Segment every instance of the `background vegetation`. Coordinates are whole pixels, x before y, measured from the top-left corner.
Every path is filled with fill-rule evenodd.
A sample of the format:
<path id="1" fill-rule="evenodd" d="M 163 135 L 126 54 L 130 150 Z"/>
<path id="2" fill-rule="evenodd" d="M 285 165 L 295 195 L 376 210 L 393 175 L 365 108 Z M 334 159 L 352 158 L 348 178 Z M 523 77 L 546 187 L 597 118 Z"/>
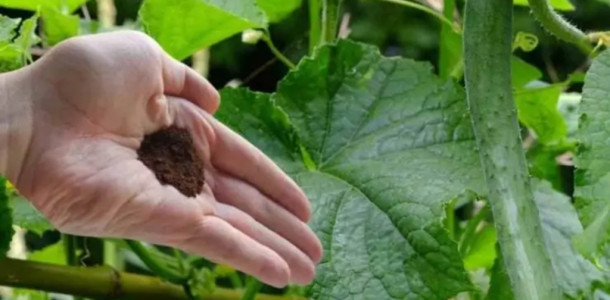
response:
<path id="1" fill-rule="evenodd" d="M 0 184 L 0 193 L 11 205 L 16 232 L 9 256 L 27 258 L 31 263 L 8 260 L 0 266 L 0 284 L 20 286 L 4 281 L 13 269 L 62 277 L 46 285 L 30 277 L 24 286 L 45 291 L 17 288 L 0 292 L 6 299 L 43 299 L 67 297 L 49 291 L 96 297 L 108 292 L 102 288 L 97 295 L 92 286 L 112 285 L 112 280 L 103 276 L 109 269 L 100 268 L 74 269 L 41 267 L 31 262 L 79 266 L 110 266 L 115 270 L 162 278 L 123 276 L 124 284 L 164 295 L 165 299 L 207 296 L 203 299 L 237 299 L 261 288 L 263 300 L 311 296 L 317 299 L 513 299 L 511 285 L 497 248 L 497 232 L 486 195 L 465 101 L 462 57 L 463 1 L 344 0 L 341 7 L 339 36 L 352 40 L 321 48 L 311 60 L 312 51 L 311 0 L 257 1 L 271 22 L 258 41 L 250 28 L 257 28 L 258 16 L 236 18 L 196 16 L 198 26 L 230 19 L 226 36 L 204 36 L 205 41 L 176 46 L 172 32 L 150 20 L 183 17 L 179 9 L 172 10 L 172 1 L 66 1 L 68 7 L 42 1 L 0 0 L 0 15 L 29 21 L 14 24 L 19 33 L 10 33 L 11 20 L 1 19 L 0 65 L 5 72 L 39 58 L 51 46 L 70 36 L 125 28 L 148 31 L 169 53 L 193 66 L 219 89 L 240 86 L 263 94 L 240 89 L 225 89 L 219 118 L 258 145 L 301 182 L 314 204 L 327 210 L 335 207 L 324 202 L 343 203 L 330 192 L 343 187 L 317 175 L 326 173 L 350 183 L 349 187 L 367 194 L 359 209 L 369 214 L 354 218 L 355 225 L 379 218 L 379 231 L 362 238 L 363 245 L 372 240 L 393 251 L 373 253 L 391 257 L 365 262 L 364 272 L 330 260 L 336 269 L 320 266 L 318 280 L 311 286 L 279 290 L 259 285 L 256 281 L 225 266 L 216 266 L 204 260 L 170 249 L 129 241 L 107 240 L 60 235 L 8 184 Z M 605 243 L 607 225 L 595 221 L 609 219 L 581 209 L 593 201 L 605 201 L 603 189 L 587 189 L 589 177 L 579 173 L 575 182 L 573 155 L 579 153 L 583 171 L 596 168 L 587 155 L 606 153 L 587 130 L 604 124 L 602 115 L 577 129 L 584 79 L 595 55 L 550 35 L 533 17 L 526 1 L 516 1 L 513 11 L 512 91 L 515 101 L 544 242 L 552 267 L 554 281 L 564 298 L 576 299 L 610 299 L 610 282 Z M 360 82 L 362 78 L 387 84 L 395 81 L 407 85 L 413 77 L 426 83 L 431 91 L 397 87 L 397 99 L 379 99 L 380 114 L 363 117 L 364 128 L 394 117 L 403 119 L 401 140 L 393 141 L 398 163 L 380 156 L 364 167 L 355 164 L 342 150 L 317 151 L 317 132 L 298 119 L 300 104 L 317 99 L 313 125 L 332 121 L 315 117 L 325 112 L 324 103 L 350 99 L 356 102 L 381 88 L 374 82 Z M 610 30 L 610 2 L 606 0 L 552 0 L 553 7 L 585 32 Z M 391 202 L 407 194 L 430 210 L 420 213 L 415 205 L 399 213 L 388 208 Z M 436 151 L 448 158 L 440 162 L 413 150 L 423 139 L 439 144 Z M 387 195 L 365 183 L 376 176 L 387 176 L 383 184 L 405 193 Z M 375 156 L 367 151 L 378 143 L 356 140 L 345 145 L 347 149 Z M 329 217 L 320 211 L 311 227 L 324 235 Z M 361 255 L 350 243 L 339 258 L 358 263 Z M 178 29 L 183 37 L 194 41 L 201 37 L 197 27 Z M 328 95 L 316 91 L 343 84 L 356 89 Z M 247 129 L 270 126 L 282 129 L 279 137 L 267 132 L 256 134 Z M 599 62 L 592 85 L 604 86 L 604 64 Z M 252 124 L 233 119 L 230 114 L 252 110 Z M 367 286 L 367 276 L 388 277 L 382 288 Z M 442 129 L 450 128 L 454 136 L 442 136 L 424 125 L 437 122 Z M 442 244 L 430 246 L 426 237 L 410 235 L 415 227 Z M 392 259 L 404 263 L 405 270 L 393 270 Z M 308 151 L 309 161 L 293 151 L 300 147 Z M 341 67 L 322 68 L 324 60 L 337 62 Z M 588 95 L 590 99 L 609 100 L 610 89 L 605 96 Z M 595 115 L 595 106 L 583 107 L 583 112 Z M 81 278 L 83 285 L 70 285 L 70 278 Z M 371 237 L 377 234 L 396 238 L 388 241 Z M 379 134 L 379 140 L 393 138 L 392 133 Z M 577 148 L 579 140 L 596 147 Z M 403 71 L 399 74 L 385 71 L 392 66 Z M 456 11 L 443 10 L 443 5 L 455 5 Z M 357 113 L 348 109 L 341 112 L 356 118 Z M 341 144 L 339 136 L 331 136 L 331 143 Z M 404 216 L 413 222 L 406 224 L 396 221 Z M 351 202 L 358 202 L 359 195 L 347 195 Z M 408 131 L 421 125 L 421 135 Z M 387 59 L 381 55 L 407 58 L 400 60 Z M 375 214 L 371 202 L 384 213 Z M 598 59 L 608 63 L 607 52 Z M 392 228 L 384 217 L 399 225 Z M 345 231 L 351 220 L 342 220 Z M 434 97 L 436 107 L 425 101 Z M 411 61 L 426 61 L 431 67 Z M 301 139 L 291 140 L 294 131 Z M 437 174 L 450 174 L 440 180 Z M 600 204 L 598 212 L 608 207 Z M 295 63 L 298 69 L 289 74 Z"/>

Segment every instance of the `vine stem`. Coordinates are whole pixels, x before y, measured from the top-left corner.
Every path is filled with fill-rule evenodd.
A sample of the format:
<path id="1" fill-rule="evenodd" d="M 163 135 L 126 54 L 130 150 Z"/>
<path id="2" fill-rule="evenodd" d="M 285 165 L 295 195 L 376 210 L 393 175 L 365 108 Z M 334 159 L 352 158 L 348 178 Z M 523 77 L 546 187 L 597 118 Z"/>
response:
<path id="1" fill-rule="evenodd" d="M 456 32 L 460 32 L 459 28 L 449 19 L 442 14 L 427 6 L 417 3 L 406 0 L 379 0 L 385 2 L 392 3 L 412 8 L 426 13 L 434 17 L 446 25 L 453 29 L 452 30 Z"/>
<path id="2" fill-rule="evenodd" d="M 546 30 L 560 39 L 574 44 L 587 54 L 590 54 L 593 50 L 590 38 L 583 32 L 575 26 L 571 24 L 559 15 L 552 7 L 548 0 L 528 0 L 531 10 L 536 18 Z"/>
<path id="3" fill-rule="evenodd" d="M 116 13 L 116 8 L 113 0 L 97 0 L 98 6 L 98 18 L 102 27 L 109 28 L 113 27 L 115 25 Z"/>
<path id="4" fill-rule="evenodd" d="M 289 59 L 281 53 L 274 44 L 270 37 L 269 33 L 264 33 L 262 37 L 262 40 L 266 43 L 270 50 L 276 57 L 279 60 L 283 63 L 290 69 L 292 70 L 292 69 L 296 68 L 295 64 Z"/>
<path id="5" fill-rule="evenodd" d="M 340 5 L 342 0 L 323 0 L 323 11 L 322 18 L 323 16 L 322 29 L 322 41 L 326 43 L 333 43 L 337 37 L 337 33 L 339 16 L 339 11 Z"/>
<path id="6" fill-rule="evenodd" d="M 321 17 L 321 0 L 308 0 L 309 16 L 310 27 L 309 38 L 309 54 L 312 55 L 314 50 L 321 42 L 321 35 L 322 25 L 320 15 Z"/>
<path id="7" fill-rule="evenodd" d="M 128 246 L 142 261 L 151 271 L 163 278 L 172 282 L 178 283 L 182 283 L 187 280 L 187 276 L 179 273 L 169 268 L 163 263 L 156 259 L 145 246 L 141 243 L 137 241 L 125 240 L 125 241 Z"/>
<path id="8" fill-rule="evenodd" d="M 254 278 L 249 276 L 247 280 L 246 290 L 245 291 L 241 299 L 242 300 L 254 300 L 257 294 L 261 288 L 262 287 L 262 283 L 258 280 Z"/>
<path id="9" fill-rule="evenodd" d="M 56 265 L 4 258 L 0 260 L 0 285 L 13 287 L 26 288 L 93 298 L 98 299 L 153 299 L 176 300 L 191 300 L 183 291 L 182 286 L 166 282 L 158 278 L 121 272 L 107 266 L 93 267 L 81 267 Z M 244 291 L 219 288 L 215 288 L 214 292 L 203 295 L 204 300 L 240 300 Z M 255 300 L 307 300 L 301 297 L 287 297 L 274 295 L 258 294 Z"/>
<path id="10" fill-rule="evenodd" d="M 508 274 L 515 299 L 524 300 L 533 300 L 562 299 L 544 243 L 541 227 L 541 221 L 534 200 L 521 139 L 515 104 L 512 97 L 511 74 L 512 19 L 513 5 L 512 0 L 467 0 L 465 9 L 464 38 L 465 82 L 471 119 L 479 151 L 480 159 L 486 181 L 489 202 L 498 236 L 499 245 L 504 262 L 504 268 Z"/>

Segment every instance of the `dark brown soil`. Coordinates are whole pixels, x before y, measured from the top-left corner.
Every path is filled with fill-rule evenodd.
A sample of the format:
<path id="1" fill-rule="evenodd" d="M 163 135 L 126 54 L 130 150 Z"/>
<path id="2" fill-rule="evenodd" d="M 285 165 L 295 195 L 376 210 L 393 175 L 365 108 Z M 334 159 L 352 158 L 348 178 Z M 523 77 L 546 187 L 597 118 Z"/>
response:
<path id="1" fill-rule="evenodd" d="M 191 135 L 187 130 L 172 126 L 146 136 L 143 141 L 138 152 L 139 159 L 149 168 L 155 173 L 157 179 L 163 184 L 168 184 L 173 186 L 186 196 L 193 197 L 201 192 L 204 182 L 203 162 L 197 155 Z"/>

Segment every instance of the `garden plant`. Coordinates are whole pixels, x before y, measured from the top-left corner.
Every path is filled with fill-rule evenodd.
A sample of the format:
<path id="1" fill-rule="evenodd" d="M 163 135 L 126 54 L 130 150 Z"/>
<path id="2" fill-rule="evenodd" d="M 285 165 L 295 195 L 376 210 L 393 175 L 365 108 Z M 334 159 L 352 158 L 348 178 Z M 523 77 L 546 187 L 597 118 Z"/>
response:
<path id="1" fill-rule="evenodd" d="M 0 0 L 0 71 L 6 72 L 26 66 L 61 42 L 74 36 L 124 29 L 143 31 L 159 43 L 172 57 L 186 62 L 220 88 L 221 105 L 215 117 L 266 153 L 303 188 L 313 206 L 310 226 L 323 243 L 324 255 L 311 285 L 275 289 L 227 266 L 219 265 L 178 250 L 131 240 L 90 238 L 61 234 L 5 179 L 0 179 L 0 287 L 0 299 L 88 299 L 277 299 L 497 299 L 501 300 L 610 299 L 610 51 L 610 23 L 598 15 L 586 31 L 565 20 L 584 6 L 610 15 L 608 0 L 469 0 L 140 0 Z M 161 183 L 172 185 L 185 194 L 196 194 L 206 180 L 188 133 L 173 127 L 147 137 L 139 150 L 142 162 L 155 171 Z M 237 77 L 228 65 L 242 52 L 273 56 L 269 61 Z M 563 56 L 547 56 L 541 65 L 535 56 L 549 49 L 562 49 Z M 429 56 L 425 36 L 432 35 L 437 51 Z M 392 51 L 388 44 L 398 44 L 409 51 Z M 408 20 L 395 18 L 405 11 L 415 17 Z M 183 145 L 175 149 L 163 148 L 168 143 Z M 187 169 L 187 178 L 172 172 Z M 229 75 L 214 77 L 218 69 Z M 133 19 L 116 21 L 132 13 Z"/>

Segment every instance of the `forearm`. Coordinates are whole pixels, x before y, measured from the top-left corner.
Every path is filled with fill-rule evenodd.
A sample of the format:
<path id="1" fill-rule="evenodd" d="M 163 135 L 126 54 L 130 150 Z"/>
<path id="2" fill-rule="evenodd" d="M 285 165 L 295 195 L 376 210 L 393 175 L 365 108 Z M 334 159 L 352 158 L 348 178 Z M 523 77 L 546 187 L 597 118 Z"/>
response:
<path id="1" fill-rule="evenodd" d="M 27 151 L 32 135 L 32 123 L 31 96 L 33 89 L 32 83 L 29 74 L 30 70 L 26 68 L 19 71 L 0 74 L 0 175 L 5 176 L 11 181 L 16 183 L 19 179 L 20 172 L 27 156 Z"/>

